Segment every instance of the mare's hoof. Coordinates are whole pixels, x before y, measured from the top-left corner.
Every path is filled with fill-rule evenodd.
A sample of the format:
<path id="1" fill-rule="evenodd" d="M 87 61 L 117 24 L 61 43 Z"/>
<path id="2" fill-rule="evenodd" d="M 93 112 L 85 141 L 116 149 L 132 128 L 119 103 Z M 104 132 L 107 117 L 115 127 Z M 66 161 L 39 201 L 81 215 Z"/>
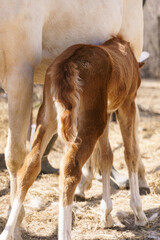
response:
<path id="1" fill-rule="evenodd" d="M 74 199 L 74 201 L 79 202 L 84 202 L 85 200 L 85 196 L 83 196 L 75 194 Z"/>
<path id="2" fill-rule="evenodd" d="M 148 187 L 140 187 L 139 189 L 140 195 L 147 195 L 151 193 L 150 188 Z"/>
<path id="3" fill-rule="evenodd" d="M 144 213 L 139 217 L 135 216 L 135 225 L 143 227 L 145 226 L 146 227 L 150 226 L 149 225 L 148 220 Z"/>
<path id="4" fill-rule="evenodd" d="M 110 213 L 105 219 L 102 215 L 101 220 L 101 227 L 105 229 L 110 228 L 112 228 L 114 226 L 114 222 L 111 215 Z"/>
<path id="5" fill-rule="evenodd" d="M 59 172 L 59 169 L 52 167 L 47 158 L 43 157 L 42 159 L 42 163 L 41 167 L 42 165 L 41 169 L 41 173 L 46 174 L 57 174 L 58 176 Z"/>

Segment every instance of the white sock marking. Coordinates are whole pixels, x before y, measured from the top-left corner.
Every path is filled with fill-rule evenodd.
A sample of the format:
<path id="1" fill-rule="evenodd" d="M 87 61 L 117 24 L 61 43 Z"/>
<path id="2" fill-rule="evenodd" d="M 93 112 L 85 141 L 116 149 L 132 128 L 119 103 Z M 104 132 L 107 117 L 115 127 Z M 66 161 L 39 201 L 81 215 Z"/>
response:
<path id="1" fill-rule="evenodd" d="M 71 238 L 71 233 L 72 217 L 72 204 L 64 207 L 60 201 L 59 210 L 59 235 L 58 239 L 61 240 L 70 240 Z"/>

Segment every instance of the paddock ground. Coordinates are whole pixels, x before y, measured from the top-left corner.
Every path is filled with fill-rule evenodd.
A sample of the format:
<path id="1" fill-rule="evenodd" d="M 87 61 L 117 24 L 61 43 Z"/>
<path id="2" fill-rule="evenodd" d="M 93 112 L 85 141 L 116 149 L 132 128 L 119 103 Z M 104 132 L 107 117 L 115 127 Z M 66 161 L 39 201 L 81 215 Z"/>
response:
<path id="1" fill-rule="evenodd" d="M 95 178 L 91 189 L 86 192 L 86 202 L 73 202 L 73 210 L 74 220 L 72 232 L 72 240 L 114 240 L 118 239 L 145 240 L 150 240 L 155 239 L 160 240 L 160 81 L 148 79 L 143 81 L 138 93 L 137 102 L 140 109 L 139 140 L 142 159 L 146 167 L 146 177 L 151 190 L 151 194 L 141 197 L 144 211 L 149 219 L 149 226 L 143 228 L 134 226 L 134 221 L 133 214 L 129 206 L 130 192 L 127 190 L 112 190 L 112 195 L 113 209 L 112 214 L 116 225 L 111 229 L 102 229 L 100 225 L 100 204 L 102 184 Z M 49 240 L 57 239 L 58 225 L 58 176 L 50 174 L 45 175 L 41 174 L 37 179 L 29 190 L 24 203 L 26 214 L 22 224 L 22 238 L 25 240 Z M 7 137 L 7 127 L 8 123 L 7 106 L 7 101 L 3 92 L 0 96 L 0 233 L 5 225 L 7 217 L 7 210 L 9 206 L 9 175 L 3 164 L 4 157 L 3 153 L 5 148 Z M 114 165 L 122 174 L 127 174 L 126 166 L 124 161 L 122 141 L 118 124 L 110 123 L 110 137 L 112 149 L 114 150 Z M 58 140 L 49 155 L 49 161 L 54 167 L 58 167 L 63 155 L 63 146 Z M 34 107 L 33 114 L 35 118 L 39 104 L 38 90 L 35 87 L 36 96 L 34 100 Z"/>

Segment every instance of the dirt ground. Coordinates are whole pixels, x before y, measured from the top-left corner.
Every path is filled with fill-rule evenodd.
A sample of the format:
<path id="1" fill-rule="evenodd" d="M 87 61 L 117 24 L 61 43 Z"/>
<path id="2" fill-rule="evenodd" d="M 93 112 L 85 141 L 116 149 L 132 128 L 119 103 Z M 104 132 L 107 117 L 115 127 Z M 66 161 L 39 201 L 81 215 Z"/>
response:
<path id="1" fill-rule="evenodd" d="M 144 211 L 149 219 L 149 227 L 136 227 L 134 224 L 134 219 L 132 211 L 129 206 L 130 194 L 129 190 L 112 190 L 112 195 L 113 209 L 112 214 L 116 225 L 111 229 L 102 229 L 100 225 L 100 204 L 102 188 L 102 184 L 95 178 L 93 181 L 92 188 L 86 192 L 86 202 L 73 202 L 73 209 L 74 221 L 72 231 L 72 240 L 102 240 L 131 239 L 148 240 L 155 239 L 160 240 L 160 160 L 159 162 L 160 154 L 160 81 L 148 80 L 143 80 L 138 93 L 137 102 L 140 110 L 139 139 L 142 159 L 146 167 L 146 177 L 151 190 L 151 194 L 141 197 Z M 25 240 L 49 240 L 57 239 L 58 225 L 58 176 L 51 174 L 40 174 L 28 192 L 24 203 L 26 213 L 22 225 L 22 238 Z M 8 123 L 7 106 L 7 102 L 5 94 L 1 93 L 0 96 L 0 233 L 4 227 L 7 219 L 7 210 L 9 206 L 9 175 L 3 164 L 4 158 L 4 153 L 7 137 L 7 127 Z M 110 135 L 111 145 L 114 152 L 114 166 L 122 173 L 127 175 L 127 171 L 123 154 L 123 146 L 118 124 L 110 123 Z M 63 156 L 63 146 L 58 140 L 49 155 L 49 161 L 54 167 L 58 167 L 59 163 Z M 33 114 L 35 119 L 39 103 L 35 96 Z M 36 88 L 37 93 L 39 89 Z"/>

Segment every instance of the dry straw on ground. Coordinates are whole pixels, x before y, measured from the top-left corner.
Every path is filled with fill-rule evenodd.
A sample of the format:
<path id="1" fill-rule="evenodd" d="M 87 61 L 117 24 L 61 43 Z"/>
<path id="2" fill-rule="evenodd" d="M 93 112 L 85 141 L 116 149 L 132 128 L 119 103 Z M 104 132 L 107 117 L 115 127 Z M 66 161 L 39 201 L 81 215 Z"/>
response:
<path id="1" fill-rule="evenodd" d="M 130 192 L 127 190 L 112 190 L 113 211 L 112 212 L 115 225 L 112 229 L 105 229 L 101 228 L 100 219 L 100 205 L 102 184 L 98 180 L 94 179 L 92 187 L 86 194 L 86 202 L 74 202 L 73 207 L 73 212 L 74 220 L 72 234 L 72 240 L 115 240 L 119 239 L 144 240 L 148 240 L 155 239 L 160 240 L 160 159 L 160 88 L 160 83 L 155 81 L 143 81 L 142 85 L 138 93 L 137 102 L 141 111 L 141 119 L 139 127 L 139 131 L 140 147 L 143 161 L 146 167 L 146 172 L 147 180 L 151 189 L 152 194 L 142 197 L 143 208 L 149 220 L 149 226 L 144 228 L 136 227 L 134 224 L 133 214 L 129 206 Z M 24 240 L 49 240 L 57 239 L 58 217 L 58 176 L 50 174 L 46 175 L 40 175 L 28 192 L 25 202 L 26 215 L 22 225 L 22 236 Z M 8 120 L 7 111 L 7 102 L 2 95 L 0 101 L 0 110 L 1 114 L 0 119 L 0 162 L 1 160 L 0 169 L 0 233 L 4 227 L 7 217 L 7 209 L 9 205 L 9 178 L 7 170 L 3 169 L 3 164 L 2 164 L 4 149 L 6 143 L 7 133 L 7 124 Z M 124 161 L 122 140 L 120 134 L 118 124 L 111 123 L 110 130 L 110 134 L 111 144 L 114 151 L 114 163 L 117 169 L 123 174 L 127 174 L 126 166 Z M 57 142 L 49 156 L 49 160 L 53 166 L 58 167 L 63 155 L 63 146 Z M 34 109 L 34 115 L 36 115 L 37 109 Z M 37 106 L 37 101 L 33 106 Z"/>

